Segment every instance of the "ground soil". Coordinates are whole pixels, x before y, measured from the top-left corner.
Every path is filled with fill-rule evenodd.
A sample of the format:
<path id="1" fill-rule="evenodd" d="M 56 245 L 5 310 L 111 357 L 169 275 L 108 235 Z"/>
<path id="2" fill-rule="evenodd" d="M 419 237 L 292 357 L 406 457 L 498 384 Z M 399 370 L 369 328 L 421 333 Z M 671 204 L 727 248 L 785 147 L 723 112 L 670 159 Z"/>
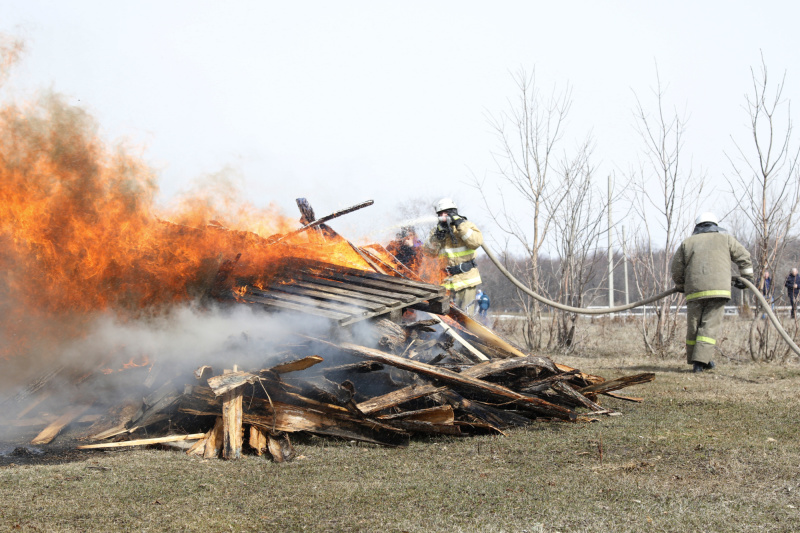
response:
<path id="1" fill-rule="evenodd" d="M 238 461 L 204 460 L 166 449 L 123 449 L 88 452 L 74 451 L 69 433 L 61 436 L 40 456 L 4 456 L 0 460 L 0 530 L 45 531 L 541 531 L 800 531 L 800 437 L 796 420 L 800 407 L 800 365 L 793 361 L 780 364 L 762 364 L 722 357 L 713 372 L 694 375 L 679 357 L 657 358 L 626 348 L 620 338 L 635 338 L 635 329 L 625 337 L 618 331 L 604 342 L 593 338 L 603 353 L 586 343 L 586 353 L 553 356 L 557 361 L 610 378 L 647 371 L 658 374 L 655 382 L 625 391 L 644 398 L 641 404 L 609 399 L 602 402 L 623 414 L 583 423 L 544 422 L 500 436 L 416 439 L 406 448 L 387 448 L 313 437 L 295 438 L 299 459 L 279 465 L 254 455 Z"/>

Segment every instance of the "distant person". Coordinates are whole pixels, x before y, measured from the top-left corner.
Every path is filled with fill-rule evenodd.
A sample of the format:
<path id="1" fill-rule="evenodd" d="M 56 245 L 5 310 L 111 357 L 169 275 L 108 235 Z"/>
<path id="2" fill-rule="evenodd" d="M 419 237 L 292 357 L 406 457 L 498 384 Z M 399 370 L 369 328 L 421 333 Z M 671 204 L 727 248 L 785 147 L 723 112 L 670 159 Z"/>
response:
<path id="1" fill-rule="evenodd" d="M 712 358 L 719 328 L 724 315 L 724 306 L 731 297 L 731 285 L 730 262 L 735 262 L 739 269 L 739 276 L 753 282 L 753 270 L 750 254 L 735 238 L 723 232 L 714 213 L 706 212 L 697 217 L 693 234 L 681 243 L 672 259 L 671 268 L 672 277 L 677 289 L 685 294 L 687 305 L 687 326 L 686 343 L 687 363 L 693 365 L 693 372 L 701 372 L 714 368 Z M 747 287 L 737 279 L 733 285 L 741 289 Z"/>
<path id="2" fill-rule="evenodd" d="M 791 308 L 790 317 L 795 318 L 798 294 L 800 293 L 800 288 L 798 288 L 798 284 L 800 284 L 800 279 L 798 276 L 798 268 L 792 268 L 789 275 L 788 275 L 784 284 L 786 288 Z"/>
<path id="3" fill-rule="evenodd" d="M 768 270 L 765 270 L 759 284 L 761 287 L 761 292 L 767 302 L 769 302 L 771 308 L 774 309 L 774 300 L 772 296 L 772 281 L 770 273 Z M 766 318 L 766 314 L 762 314 L 762 319 Z"/>
<path id="4" fill-rule="evenodd" d="M 477 291 L 477 287 L 482 281 L 475 261 L 476 251 L 483 243 L 482 233 L 477 226 L 458 213 L 457 206 L 451 198 L 443 198 L 437 202 L 434 208 L 438 218 L 438 224 L 431 232 L 426 249 L 430 253 L 444 260 L 447 277 L 443 280 L 442 285 L 450 291 L 450 299 L 453 304 L 461 309 L 474 300 Z"/>
<path id="5" fill-rule="evenodd" d="M 473 307 L 471 314 L 474 316 L 479 314 L 480 310 L 480 300 L 483 293 L 482 289 L 478 289 L 475 298 L 468 305 L 467 303 L 467 308 Z"/>
<path id="6" fill-rule="evenodd" d="M 479 301 L 479 310 L 478 314 L 484 324 L 488 321 L 487 313 L 490 306 L 490 299 L 486 293 L 482 291 Z"/>
<path id="7" fill-rule="evenodd" d="M 420 251 L 422 247 L 422 243 L 418 238 L 415 228 L 411 226 L 405 226 L 396 235 L 396 239 L 390 242 L 387 246 L 387 250 L 401 263 L 411 270 L 416 272 L 418 264 Z"/>

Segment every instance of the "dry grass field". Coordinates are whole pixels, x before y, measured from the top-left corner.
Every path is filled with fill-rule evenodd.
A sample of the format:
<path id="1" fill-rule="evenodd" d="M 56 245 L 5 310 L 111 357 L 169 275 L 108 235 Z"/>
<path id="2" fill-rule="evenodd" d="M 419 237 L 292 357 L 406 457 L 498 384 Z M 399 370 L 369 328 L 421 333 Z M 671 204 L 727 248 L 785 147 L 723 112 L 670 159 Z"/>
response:
<path id="1" fill-rule="evenodd" d="M 617 531 L 800 531 L 800 443 L 798 427 L 800 408 L 800 366 L 793 360 L 781 365 L 720 358 L 715 372 L 693 375 L 679 358 L 662 359 L 643 357 L 633 324 L 596 323 L 576 356 L 553 355 L 553 359 L 608 378 L 645 371 L 657 372 L 656 382 L 626 390 L 646 399 L 639 404 L 607 399 L 605 403 L 623 414 L 588 423 L 545 422 L 500 436 L 414 440 L 408 448 L 394 449 L 312 437 L 294 442 L 301 457 L 290 463 L 276 464 L 251 455 L 236 463 L 190 457 L 178 451 L 152 449 L 87 452 L 63 461 L 16 464 L 9 457 L 0 462 L 0 530 L 34 531 L 526 531 L 530 532 Z M 732 335 L 744 326 L 735 319 L 725 323 Z"/>

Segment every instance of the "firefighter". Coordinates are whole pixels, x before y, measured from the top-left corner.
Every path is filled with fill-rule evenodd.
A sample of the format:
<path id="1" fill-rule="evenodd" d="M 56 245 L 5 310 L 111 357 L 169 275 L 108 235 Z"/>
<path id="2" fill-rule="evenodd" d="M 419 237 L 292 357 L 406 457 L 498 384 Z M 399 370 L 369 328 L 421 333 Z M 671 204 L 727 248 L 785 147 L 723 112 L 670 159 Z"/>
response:
<path id="1" fill-rule="evenodd" d="M 701 372 L 715 367 L 711 359 L 724 313 L 724 307 L 731 296 L 731 283 L 730 262 L 735 262 L 739 269 L 739 276 L 753 282 L 753 269 L 749 252 L 732 236 L 725 233 L 718 225 L 718 221 L 714 213 L 706 212 L 697 217 L 693 234 L 682 242 L 672 259 L 671 270 L 674 283 L 679 291 L 685 293 L 687 304 L 687 330 L 686 341 L 687 363 L 692 364 L 694 372 Z M 747 288 L 742 282 L 737 280 L 733 285 L 740 289 Z"/>
<path id="2" fill-rule="evenodd" d="M 475 262 L 476 249 L 482 245 L 483 241 L 482 234 L 475 224 L 458 214 L 457 206 L 451 198 L 444 198 L 435 203 L 435 209 L 438 219 L 438 224 L 431 232 L 426 248 L 428 252 L 445 260 L 447 276 L 441 284 L 450 290 L 450 298 L 454 305 L 462 309 L 476 298 L 477 287 L 482 281 Z"/>

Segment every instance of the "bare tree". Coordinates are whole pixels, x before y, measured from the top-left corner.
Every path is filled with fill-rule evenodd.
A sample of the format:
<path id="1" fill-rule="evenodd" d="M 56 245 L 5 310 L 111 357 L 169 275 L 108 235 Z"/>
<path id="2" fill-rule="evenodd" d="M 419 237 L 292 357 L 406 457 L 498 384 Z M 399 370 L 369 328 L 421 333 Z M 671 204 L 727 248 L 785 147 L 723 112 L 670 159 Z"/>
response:
<path id="1" fill-rule="evenodd" d="M 795 223 L 800 195 L 800 174 L 798 164 L 800 157 L 800 145 L 792 140 L 793 127 L 790 101 L 783 101 L 786 74 L 771 88 L 767 67 L 762 54 L 760 71 L 751 68 L 752 89 L 745 97 L 745 109 L 749 117 L 748 129 L 752 142 L 748 150 L 733 139 L 735 150 L 734 156 L 726 154 L 733 169 L 733 175 L 728 177 L 738 210 L 745 218 L 750 231 L 747 240 L 753 245 L 755 270 L 758 274 L 759 289 L 763 289 L 765 271 L 776 269 L 786 248 L 787 238 Z M 774 359 L 777 352 L 777 334 L 770 339 L 770 328 L 761 326 L 759 313 L 755 313 L 750 342 L 751 357 L 755 359 Z"/>
<path id="2" fill-rule="evenodd" d="M 565 158 L 561 161 L 558 174 L 561 179 L 559 184 L 566 192 L 556 211 L 553 223 L 559 260 L 557 301 L 575 307 L 583 307 L 588 286 L 595 276 L 598 265 L 596 254 L 601 235 L 605 232 L 602 225 L 607 209 L 607 203 L 593 183 L 593 169 L 590 162 L 592 148 L 588 139 L 571 159 Z M 555 310 L 551 323 L 549 348 L 559 347 L 570 349 L 574 346 L 578 314 Z"/>
<path id="3" fill-rule="evenodd" d="M 691 220 L 702 197 L 703 177 L 694 173 L 691 162 L 686 164 L 683 159 L 683 138 L 687 120 L 676 112 L 669 113 L 665 110 L 664 97 L 665 92 L 657 71 L 657 84 L 654 90 L 655 102 L 654 112 L 648 112 L 637 95 L 635 114 L 637 129 L 643 142 L 644 157 L 632 179 L 633 207 L 641 221 L 635 240 L 635 247 L 630 261 L 639 294 L 651 294 L 667 290 L 672 284 L 670 269 L 671 258 L 690 225 Z M 678 303 L 682 303 L 682 297 L 674 296 L 661 300 L 655 307 L 654 318 L 643 313 L 641 324 L 642 337 L 649 352 L 663 356 L 667 354 L 677 332 Z M 654 244 L 654 234 L 664 240 Z"/>
<path id="4" fill-rule="evenodd" d="M 500 201 L 490 199 L 486 180 L 475 180 L 475 186 L 481 190 L 488 214 L 506 236 L 505 248 L 507 253 L 511 243 L 525 251 L 524 267 L 511 271 L 534 292 L 547 293 L 542 277 L 541 258 L 546 246 L 558 243 L 550 234 L 559 216 L 568 216 L 570 202 L 589 202 L 592 196 L 583 191 L 576 191 L 572 187 L 583 180 L 588 184 L 591 180 L 589 160 L 591 142 L 587 141 L 579 147 L 575 156 L 569 156 L 557 149 L 561 144 L 565 122 L 571 107 L 571 89 L 560 91 L 555 88 L 549 95 L 543 95 L 537 87 L 535 77 L 522 70 L 514 76 L 518 91 L 518 99 L 509 102 L 509 109 L 489 120 L 499 140 L 499 151 L 493 155 L 498 169 L 498 179 L 491 183 Z M 519 292 L 518 299 L 526 318 L 525 340 L 529 348 L 540 348 L 548 344 L 544 337 L 546 330 L 542 321 L 542 307 L 539 302 Z M 562 273 L 565 277 L 576 272 L 576 263 L 572 260 Z M 569 285 L 559 289 L 565 298 L 575 287 Z M 578 246 L 574 239 L 584 234 L 576 230 L 571 237 L 574 246 Z M 508 266 L 512 269 L 521 263 L 515 262 Z"/>

